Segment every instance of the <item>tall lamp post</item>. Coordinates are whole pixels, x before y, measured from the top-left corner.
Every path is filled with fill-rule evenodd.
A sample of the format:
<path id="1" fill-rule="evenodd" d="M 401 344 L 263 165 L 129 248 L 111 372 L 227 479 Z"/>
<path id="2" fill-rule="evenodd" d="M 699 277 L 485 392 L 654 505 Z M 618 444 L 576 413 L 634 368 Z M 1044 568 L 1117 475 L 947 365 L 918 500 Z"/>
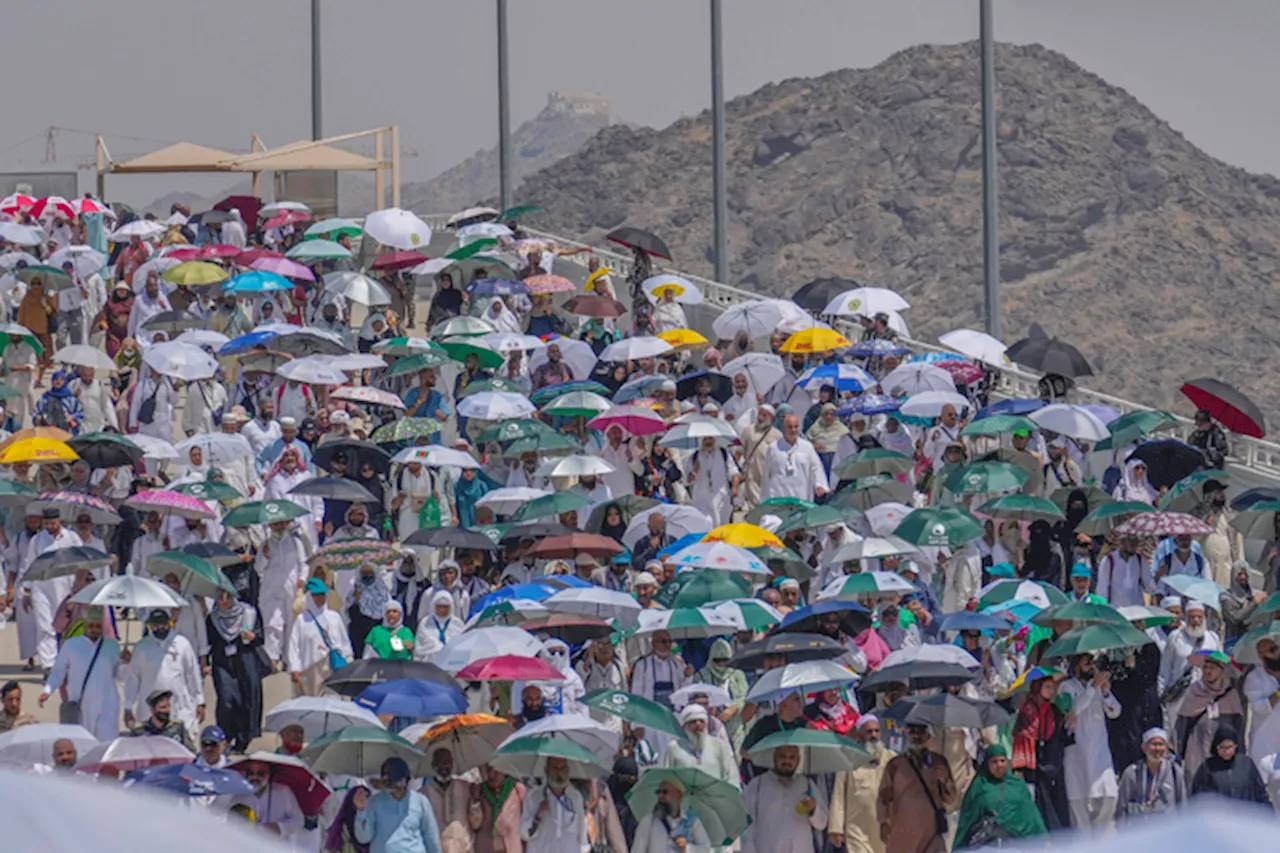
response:
<path id="1" fill-rule="evenodd" d="M 713 180 L 715 280 L 728 283 L 729 277 L 729 259 L 727 245 L 727 199 L 725 157 L 725 128 L 723 82 L 723 60 L 721 30 L 722 26 L 722 9 L 721 0 L 710 0 L 711 40 L 711 84 L 713 135 Z"/>
<path id="2" fill-rule="evenodd" d="M 985 317 L 986 332 L 997 339 L 1002 337 L 998 226 L 997 221 L 998 188 L 997 180 L 994 46 L 992 0 L 979 0 L 980 10 L 982 162 Z"/>
<path id="3" fill-rule="evenodd" d="M 322 138 L 321 57 L 320 16 L 320 0 L 311 0 L 311 90 L 312 134 L 313 140 L 318 140 Z"/>
<path id="4" fill-rule="evenodd" d="M 508 80 L 507 29 L 507 0 L 496 0 L 498 65 L 497 70 L 498 81 L 500 204 L 503 210 L 511 208 L 513 190 L 511 179 L 511 169 L 512 157 L 511 153 Z"/>

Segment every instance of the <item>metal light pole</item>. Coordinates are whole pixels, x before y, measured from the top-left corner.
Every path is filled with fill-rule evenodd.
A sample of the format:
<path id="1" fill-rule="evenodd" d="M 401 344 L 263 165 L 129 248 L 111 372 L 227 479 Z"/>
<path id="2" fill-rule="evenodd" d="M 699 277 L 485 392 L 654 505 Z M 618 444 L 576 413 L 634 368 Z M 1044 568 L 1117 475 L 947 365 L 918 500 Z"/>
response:
<path id="1" fill-rule="evenodd" d="M 496 0 L 498 66 L 497 70 L 498 84 L 500 199 L 501 208 L 505 210 L 511 207 L 513 188 L 510 174 L 512 158 L 511 152 L 508 83 L 507 26 L 507 0 Z"/>
<path id="2" fill-rule="evenodd" d="M 723 61 L 721 32 L 722 18 L 721 0 L 710 0 L 711 42 L 711 87 L 713 130 L 713 187 L 715 280 L 728 283 L 729 277 L 729 260 L 727 244 L 727 195 L 725 159 L 725 129 L 723 83 Z"/>
<path id="3" fill-rule="evenodd" d="M 999 259 L 999 240 L 997 220 L 998 187 L 997 182 L 995 82 L 994 55 L 993 14 L 992 0 L 979 0 L 980 12 L 981 74 L 981 96 L 983 200 L 984 270 L 986 332 L 997 339 L 1001 339 L 1001 305 Z"/>
<path id="4" fill-rule="evenodd" d="M 320 0 L 311 0 L 311 88 L 312 134 L 313 140 L 322 139 L 321 56 L 320 9 Z"/>

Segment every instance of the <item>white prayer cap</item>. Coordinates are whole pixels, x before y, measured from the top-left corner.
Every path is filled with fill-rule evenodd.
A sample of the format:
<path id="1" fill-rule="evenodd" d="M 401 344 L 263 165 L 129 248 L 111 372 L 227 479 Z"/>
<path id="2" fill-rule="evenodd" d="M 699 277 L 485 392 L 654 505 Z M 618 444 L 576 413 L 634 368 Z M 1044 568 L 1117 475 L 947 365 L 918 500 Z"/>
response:
<path id="1" fill-rule="evenodd" d="M 679 403 L 679 410 L 683 413 L 692 412 L 696 410 L 695 404 L 689 400 L 684 400 Z"/>
<path id="2" fill-rule="evenodd" d="M 1193 600 L 1186 604 L 1184 609 L 1186 613 L 1197 612 L 1204 613 L 1206 608 L 1204 602 Z"/>
<path id="3" fill-rule="evenodd" d="M 672 393 L 676 393 L 676 383 L 669 379 L 664 379 L 658 387 L 659 391 Z"/>
<path id="4" fill-rule="evenodd" d="M 857 721 L 856 728 L 861 728 L 872 723 L 880 724 L 878 716 L 872 713 L 860 715 Z"/>
<path id="5" fill-rule="evenodd" d="M 1067 444 L 1065 437 L 1059 436 L 1048 443 L 1050 447 L 1062 449 L 1062 448 L 1066 448 Z"/>
<path id="6" fill-rule="evenodd" d="M 279 422 L 282 428 L 296 426 L 297 422 L 295 418 L 288 416 L 279 418 Z"/>
<path id="7" fill-rule="evenodd" d="M 1167 742 L 1169 738 L 1168 732 L 1163 728 L 1158 726 L 1150 728 L 1143 733 L 1142 740 L 1142 745 L 1146 745 L 1151 740 L 1155 738 L 1161 738 Z"/>
<path id="8" fill-rule="evenodd" d="M 703 405 L 702 412 L 706 414 L 713 411 L 718 413 L 720 410 L 719 404 L 710 400 Z"/>
<path id="9" fill-rule="evenodd" d="M 239 421 L 238 417 L 232 412 L 228 411 L 223 413 L 221 416 L 221 424 L 237 424 Z"/>
<path id="10" fill-rule="evenodd" d="M 656 559 L 651 559 L 645 563 L 643 569 L 645 572 L 649 572 L 653 570 L 662 570 L 663 566 L 661 561 Z"/>
<path id="11" fill-rule="evenodd" d="M 655 586 L 657 585 L 657 581 L 654 575 L 649 572 L 645 571 L 637 574 L 633 582 L 633 586 L 637 587 L 646 585 Z"/>
<path id="12" fill-rule="evenodd" d="M 772 415 L 776 415 L 776 410 L 772 404 L 766 403 L 762 403 L 757 407 L 759 411 L 765 411 Z"/>
<path id="13" fill-rule="evenodd" d="M 691 702 L 680 711 L 678 718 L 681 725 L 685 725 L 691 721 L 699 720 L 706 722 L 708 718 L 707 711 L 702 705 Z"/>
<path id="14" fill-rule="evenodd" d="M 1167 595 L 1162 598 L 1159 603 L 1159 606 L 1166 609 L 1173 607 L 1182 607 L 1182 602 L 1181 597 L 1176 595 Z"/>
<path id="15" fill-rule="evenodd" d="M 342 410 L 331 413 L 329 420 L 331 424 L 349 424 L 351 420 L 350 414 Z"/>
<path id="16" fill-rule="evenodd" d="M 797 579 L 788 577 L 780 582 L 779 589 L 799 589 L 799 583 Z"/>

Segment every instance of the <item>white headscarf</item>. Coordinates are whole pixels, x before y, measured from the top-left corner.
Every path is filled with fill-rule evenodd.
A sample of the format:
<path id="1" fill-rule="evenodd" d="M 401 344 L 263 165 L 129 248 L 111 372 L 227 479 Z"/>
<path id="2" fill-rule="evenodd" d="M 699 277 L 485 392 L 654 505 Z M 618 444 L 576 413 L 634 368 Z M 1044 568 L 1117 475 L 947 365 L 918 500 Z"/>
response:
<path id="1" fill-rule="evenodd" d="M 1113 495 L 1117 500 L 1126 501 L 1138 501 L 1154 505 L 1159 493 L 1149 484 L 1145 471 L 1146 464 L 1138 459 L 1130 458 L 1126 461 L 1123 480 L 1117 487 Z M 1137 475 L 1136 470 L 1137 466 L 1143 466 L 1144 472 L 1141 476 Z"/>

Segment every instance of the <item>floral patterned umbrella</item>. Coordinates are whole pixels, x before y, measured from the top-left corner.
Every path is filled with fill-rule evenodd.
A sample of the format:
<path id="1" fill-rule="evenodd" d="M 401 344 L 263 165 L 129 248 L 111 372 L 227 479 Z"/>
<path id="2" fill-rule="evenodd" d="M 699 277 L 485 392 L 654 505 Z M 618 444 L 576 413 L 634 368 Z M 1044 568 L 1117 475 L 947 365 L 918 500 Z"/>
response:
<path id="1" fill-rule="evenodd" d="M 196 497 L 169 490 L 145 490 L 137 493 L 126 500 L 125 504 L 143 511 L 156 511 L 164 515 L 171 515 L 186 519 L 217 518 L 217 513 L 209 508 L 206 503 Z"/>
<path id="2" fill-rule="evenodd" d="M 88 514 L 94 524 L 118 524 L 122 517 L 105 501 L 89 495 L 66 491 L 42 493 L 39 500 L 30 503 L 27 512 L 39 514 L 48 506 L 58 507 L 62 521 L 73 522 L 82 515 Z"/>
<path id="3" fill-rule="evenodd" d="M 567 292 L 573 292 L 577 289 L 574 284 L 566 278 L 556 275 L 544 274 L 529 277 L 523 281 L 531 294 L 545 294 Z"/>
<path id="4" fill-rule="evenodd" d="M 395 545 L 377 540 L 347 540 L 323 545 L 310 558 L 311 565 L 325 568 L 331 571 L 356 569 L 367 563 L 387 565 L 400 561 L 401 551 Z"/>
<path id="5" fill-rule="evenodd" d="M 1213 528 L 1194 516 L 1182 513 L 1154 512 L 1139 513 L 1115 529 L 1115 533 L 1122 537 L 1129 536 L 1158 538 L 1168 536 L 1188 535 L 1195 536 L 1206 535 L 1213 532 Z"/>
<path id="6" fill-rule="evenodd" d="M 404 402 L 395 394 L 368 386 L 343 386 L 330 391 L 328 396 L 332 399 L 346 400 L 373 405 L 384 406 L 401 410 L 406 408 Z"/>
<path id="7" fill-rule="evenodd" d="M 964 385 L 979 381 L 983 378 L 983 371 L 979 366 L 967 361 L 947 359 L 935 362 L 936 366 L 952 375 L 957 384 Z"/>

